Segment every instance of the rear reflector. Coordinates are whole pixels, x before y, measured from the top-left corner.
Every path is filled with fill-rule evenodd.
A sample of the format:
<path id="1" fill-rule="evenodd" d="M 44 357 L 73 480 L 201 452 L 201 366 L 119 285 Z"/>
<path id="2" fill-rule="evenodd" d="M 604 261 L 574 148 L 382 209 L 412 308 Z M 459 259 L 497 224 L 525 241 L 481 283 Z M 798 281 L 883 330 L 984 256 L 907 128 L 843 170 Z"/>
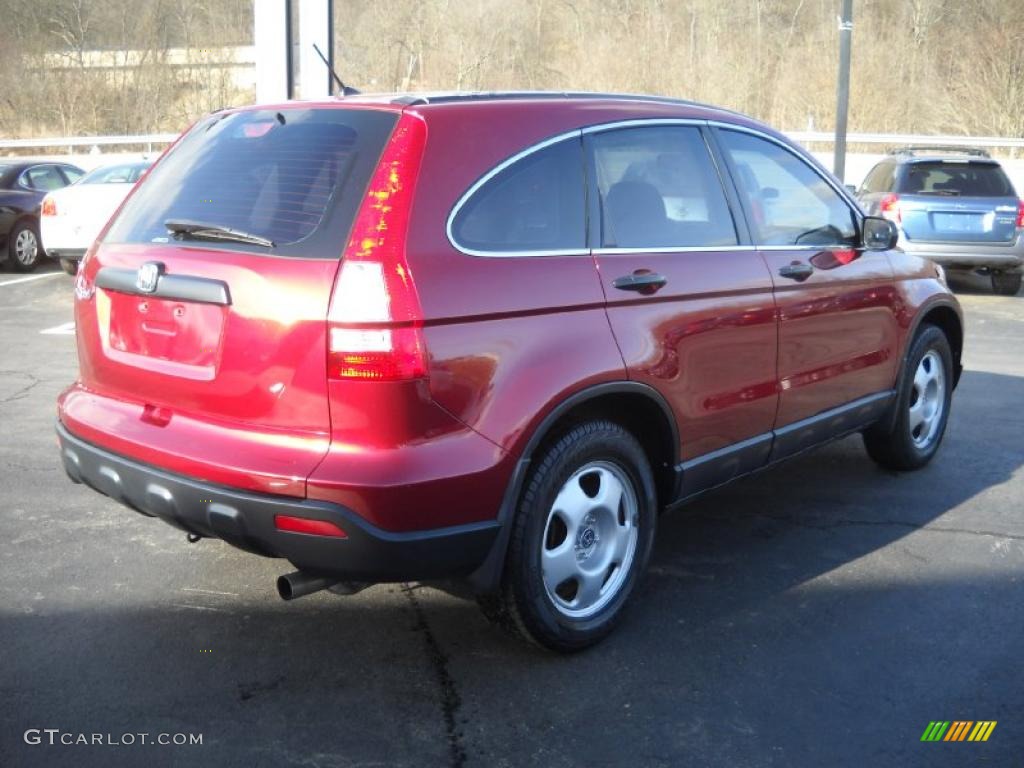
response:
<path id="1" fill-rule="evenodd" d="M 1016 223 L 1017 228 L 1024 229 L 1024 200 L 1018 200 L 1018 209 Z"/>
<path id="2" fill-rule="evenodd" d="M 341 538 L 347 538 L 347 534 L 339 527 L 331 522 L 285 515 L 275 515 L 274 522 L 277 529 L 283 531 Z"/>

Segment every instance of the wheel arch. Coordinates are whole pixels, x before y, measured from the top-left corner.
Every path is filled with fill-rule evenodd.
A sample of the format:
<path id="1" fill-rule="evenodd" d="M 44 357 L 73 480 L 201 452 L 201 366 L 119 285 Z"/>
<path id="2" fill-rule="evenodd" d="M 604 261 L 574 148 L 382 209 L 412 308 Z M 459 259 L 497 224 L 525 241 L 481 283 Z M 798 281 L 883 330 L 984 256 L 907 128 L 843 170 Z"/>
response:
<path id="1" fill-rule="evenodd" d="M 647 454 L 655 478 L 659 508 L 670 503 L 678 489 L 679 430 L 671 408 L 663 396 L 649 385 L 630 381 L 614 381 L 594 385 L 570 394 L 548 410 L 521 443 L 518 460 L 509 482 L 498 514 L 501 530 L 486 560 L 468 579 L 477 592 L 489 592 L 498 588 L 502 576 L 513 516 L 533 457 L 548 444 L 574 425 L 591 418 L 603 418 L 619 424 L 634 434 Z"/>

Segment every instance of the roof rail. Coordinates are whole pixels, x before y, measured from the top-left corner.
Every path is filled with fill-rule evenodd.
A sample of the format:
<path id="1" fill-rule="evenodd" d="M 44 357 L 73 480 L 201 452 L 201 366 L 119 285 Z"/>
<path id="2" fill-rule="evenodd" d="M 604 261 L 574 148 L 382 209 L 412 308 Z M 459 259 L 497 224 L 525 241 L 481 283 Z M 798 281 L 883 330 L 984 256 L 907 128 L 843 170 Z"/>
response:
<path id="1" fill-rule="evenodd" d="M 717 111 L 735 114 L 741 114 L 731 109 L 691 100 L 653 95 L 575 91 L 449 91 L 448 92 L 397 94 L 391 100 L 394 104 L 406 106 L 481 101 L 492 101 L 534 99 L 599 99 L 622 100 L 672 104 L 713 109 Z"/>
<path id="2" fill-rule="evenodd" d="M 898 155 L 913 156 L 924 154 L 963 154 L 971 156 L 989 158 L 990 154 L 985 149 L 974 147 L 947 145 L 914 145 L 889 149 L 890 154 Z"/>

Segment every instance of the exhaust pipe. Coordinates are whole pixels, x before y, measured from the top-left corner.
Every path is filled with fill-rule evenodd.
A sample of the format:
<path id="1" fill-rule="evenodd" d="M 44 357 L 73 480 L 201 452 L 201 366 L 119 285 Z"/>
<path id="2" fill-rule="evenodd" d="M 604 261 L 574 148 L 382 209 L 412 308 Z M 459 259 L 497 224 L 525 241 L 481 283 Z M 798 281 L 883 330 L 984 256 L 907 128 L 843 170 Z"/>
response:
<path id="1" fill-rule="evenodd" d="M 329 588 L 338 583 L 338 579 L 327 578 L 315 576 L 299 571 L 280 576 L 277 580 L 277 591 L 282 599 L 288 601 Z"/>

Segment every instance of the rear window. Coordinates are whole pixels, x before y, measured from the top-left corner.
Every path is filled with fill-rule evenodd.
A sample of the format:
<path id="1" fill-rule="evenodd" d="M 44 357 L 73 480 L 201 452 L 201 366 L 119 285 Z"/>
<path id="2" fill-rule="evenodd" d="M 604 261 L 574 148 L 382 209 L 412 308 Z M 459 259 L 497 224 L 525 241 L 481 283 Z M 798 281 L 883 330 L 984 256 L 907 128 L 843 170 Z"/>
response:
<path id="1" fill-rule="evenodd" d="M 149 167 L 150 163 L 131 163 L 104 167 L 95 169 L 87 174 L 81 179 L 80 184 L 86 185 L 91 184 L 102 184 L 133 183 L 137 182 L 145 170 Z"/>
<path id="2" fill-rule="evenodd" d="M 396 113 L 372 110 L 318 109 L 282 109 L 249 111 L 214 115 L 197 124 L 154 169 L 121 211 L 105 241 L 119 243 L 170 243 L 174 239 L 165 225 L 167 221 L 186 221 L 243 232 L 274 242 L 272 249 L 242 243 L 195 241 L 205 247 L 252 251 L 281 255 L 339 257 L 369 179 L 396 121 Z"/>
<path id="3" fill-rule="evenodd" d="M 900 191 L 906 194 L 949 196 L 1009 197 L 1016 196 L 1012 185 L 1000 166 L 993 163 L 971 162 L 926 161 L 909 164 L 906 169 Z"/>

